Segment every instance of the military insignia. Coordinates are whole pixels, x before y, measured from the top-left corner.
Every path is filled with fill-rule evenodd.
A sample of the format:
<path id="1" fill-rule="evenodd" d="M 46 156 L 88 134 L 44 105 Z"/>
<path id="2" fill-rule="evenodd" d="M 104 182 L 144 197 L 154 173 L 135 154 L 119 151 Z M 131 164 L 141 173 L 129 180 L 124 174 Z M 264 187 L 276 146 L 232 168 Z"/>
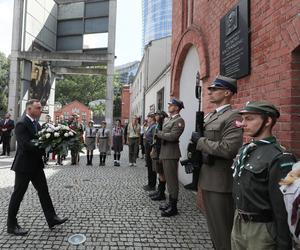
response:
<path id="1" fill-rule="evenodd" d="M 242 128 L 242 122 L 241 122 L 237 120 L 233 122 L 234 127 L 237 128 Z"/>
<path id="2" fill-rule="evenodd" d="M 179 122 L 178 124 L 178 128 L 179 126 L 180 128 L 183 127 L 183 124 Z"/>

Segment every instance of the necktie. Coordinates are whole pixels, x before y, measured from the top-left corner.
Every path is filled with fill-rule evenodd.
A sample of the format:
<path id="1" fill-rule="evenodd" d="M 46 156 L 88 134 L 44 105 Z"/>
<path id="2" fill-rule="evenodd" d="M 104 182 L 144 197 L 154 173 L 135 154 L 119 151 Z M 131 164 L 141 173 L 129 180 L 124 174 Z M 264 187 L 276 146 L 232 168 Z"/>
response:
<path id="1" fill-rule="evenodd" d="M 105 129 L 103 127 L 102 133 L 102 137 L 104 137 L 104 135 Z"/>
<path id="2" fill-rule="evenodd" d="M 92 128 L 90 128 L 90 136 L 92 136 Z"/>
<path id="3" fill-rule="evenodd" d="M 33 120 L 34 130 L 35 128 L 35 132 L 36 134 L 38 130 L 37 125 L 37 121 L 35 120 Z"/>

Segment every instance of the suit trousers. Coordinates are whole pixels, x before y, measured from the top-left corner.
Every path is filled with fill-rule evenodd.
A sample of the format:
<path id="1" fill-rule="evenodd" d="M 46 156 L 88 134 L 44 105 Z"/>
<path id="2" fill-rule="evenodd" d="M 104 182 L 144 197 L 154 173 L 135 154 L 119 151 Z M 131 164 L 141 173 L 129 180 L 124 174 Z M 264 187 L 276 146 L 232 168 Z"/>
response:
<path id="1" fill-rule="evenodd" d="M 204 204 L 205 208 L 206 216 L 208 227 L 214 246 L 216 250 L 231 250 L 231 233 L 233 224 L 234 210 L 234 203 L 232 193 L 223 193 L 215 192 L 204 190 L 202 190 Z"/>
<path id="2" fill-rule="evenodd" d="M 178 174 L 178 159 L 163 159 L 162 161 L 163 169 L 167 185 L 167 187 L 170 197 L 177 200 L 178 198 L 179 189 Z"/>
<path id="3" fill-rule="evenodd" d="M 129 163 L 136 163 L 137 154 L 139 146 L 139 138 L 130 138 L 128 139 L 129 153 Z"/>
<path id="4" fill-rule="evenodd" d="M 10 154 L 10 148 L 11 136 L 9 135 L 4 135 L 2 136 L 3 150 L 3 154 Z"/>
<path id="5" fill-rule="evenodd" d="M 43 170 L 42 169 L 35 172 L 29 173 L 15 172 L 15 179 L 14 190 L 11 197 L 8 210 L 8 214 L 7 227 L 14 227 L 17 223 L 17 214 L 21 203 L 26 192 L 30 181 L 31 181 L 35 189 L 37 190 L 39 199 L 45 216 L 47 221 L 48 222 L 52 222 L 51 221 L 56 214 L 52 202 L 48 189 L 46 178 Z"/>
<path id="6" fill-rule="evenodd" d="M 157 175 L 155 171 L 153 171 L 152 163 L 152 160 L 150 156 L 151 148 L 151 146 L 147 143 L 145 143 L 145 157 L 146 165 L 148 172 L 148 185 L 152 187 L 156 187 Z"/>

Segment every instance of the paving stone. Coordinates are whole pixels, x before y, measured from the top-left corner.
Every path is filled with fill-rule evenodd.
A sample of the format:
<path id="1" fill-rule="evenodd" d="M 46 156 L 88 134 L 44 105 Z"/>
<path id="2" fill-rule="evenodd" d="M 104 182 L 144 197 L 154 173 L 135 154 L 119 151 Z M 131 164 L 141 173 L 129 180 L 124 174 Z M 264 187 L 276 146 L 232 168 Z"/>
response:
<path id="1" fill-rule="evenodd" d="M 86 249 L 195 249 L 213 249 L 207 228 L 205 217 L 199 211 L 196 206 L 196 197 L 194 193 L 186 190 L 181 186 L 178 205 L 179 215 L 171 218 L 161 218 L 158 206 L 163 203 L 149 200 L 148 193 L 141 188 L 146 184 L 147 176 L 144 160 L 138 159 L 137 163 L 138 167 L 128 167 L 127 147 L 125 147 L 121 160 L 121 167 L 114 167 L 112 156 L 108 157 L 107 166 L 99 167 L 99 157 L 96 152 L 94 166 L 86 166 L 86 157 L 82 155 L 79 166 L 71 166 L 69 156 L 62 166 L 56 166 L 53 161 L 45 168 L 50 194 L 58 216 L 69 216 L 69 221 L 53 230 L 48 229 L 37 195 L 31 183 L 22 201 L 18 217 L 19 224 L 30 230 L 29 234 L 23 237 L 16 237 L 6 233 L 7 209 L 14 182 L 14 172 L 9 169 L 13 158 L 0 158 L 0 249 Z M 82 233 L 86 235 L 87 239 L 85 243 L 77 247 L 69 244 L 68 239 L 74 233 Z"/>

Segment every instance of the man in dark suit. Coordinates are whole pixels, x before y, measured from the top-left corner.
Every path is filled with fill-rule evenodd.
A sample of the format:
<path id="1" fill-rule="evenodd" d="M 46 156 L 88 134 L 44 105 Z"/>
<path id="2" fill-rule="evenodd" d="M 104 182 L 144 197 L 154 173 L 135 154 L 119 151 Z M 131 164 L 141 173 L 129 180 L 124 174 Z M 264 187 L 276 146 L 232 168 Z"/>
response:
<path id="1" fill-rule="evenodd" d="M 49 195 L 47 183 L 43 169 L 44 165 L 42 157 L 43 153 L 40 149 L 33 144 L 32 141 L 36 136 L 37 133 L 41 128 L 37 121 L 41 114 L 42 108 L 41 104 L 39 100 L 34 99 L 28 101 L 26 104 L 26 113 L 16 125 L 15 132 L 18 145 L 17 151 L 11 168 L 15 173 L 15 179 L 14 190 L 12 194 L 8 209 L 7 232 L 16 235 L 26 235 L 28 231 L 20 227 L 16 217 L 22 200 L 30 182 L 31 181 L 34 187 L 38 192 L 39 199 L 49 227 L 51 229 L 56 225 L 64 223 L 68 219 L 66 218 L 61 219 L 57 216 L 54 209 L 50 195 Z"/>
<path id="2" fill-rule="evenodd" d="M 1 155 L 3 155 L 7 154 L 8 157 L 10 154 L 10 145 L 12 133 L 12 131 L 14 128 L 14 121 L 10 119 L 10 115 L 8 112 L 5 116 L 5 120 L 4 118 L 0 123 L 1 133 L 2 134 L 3 150 Z"/>

